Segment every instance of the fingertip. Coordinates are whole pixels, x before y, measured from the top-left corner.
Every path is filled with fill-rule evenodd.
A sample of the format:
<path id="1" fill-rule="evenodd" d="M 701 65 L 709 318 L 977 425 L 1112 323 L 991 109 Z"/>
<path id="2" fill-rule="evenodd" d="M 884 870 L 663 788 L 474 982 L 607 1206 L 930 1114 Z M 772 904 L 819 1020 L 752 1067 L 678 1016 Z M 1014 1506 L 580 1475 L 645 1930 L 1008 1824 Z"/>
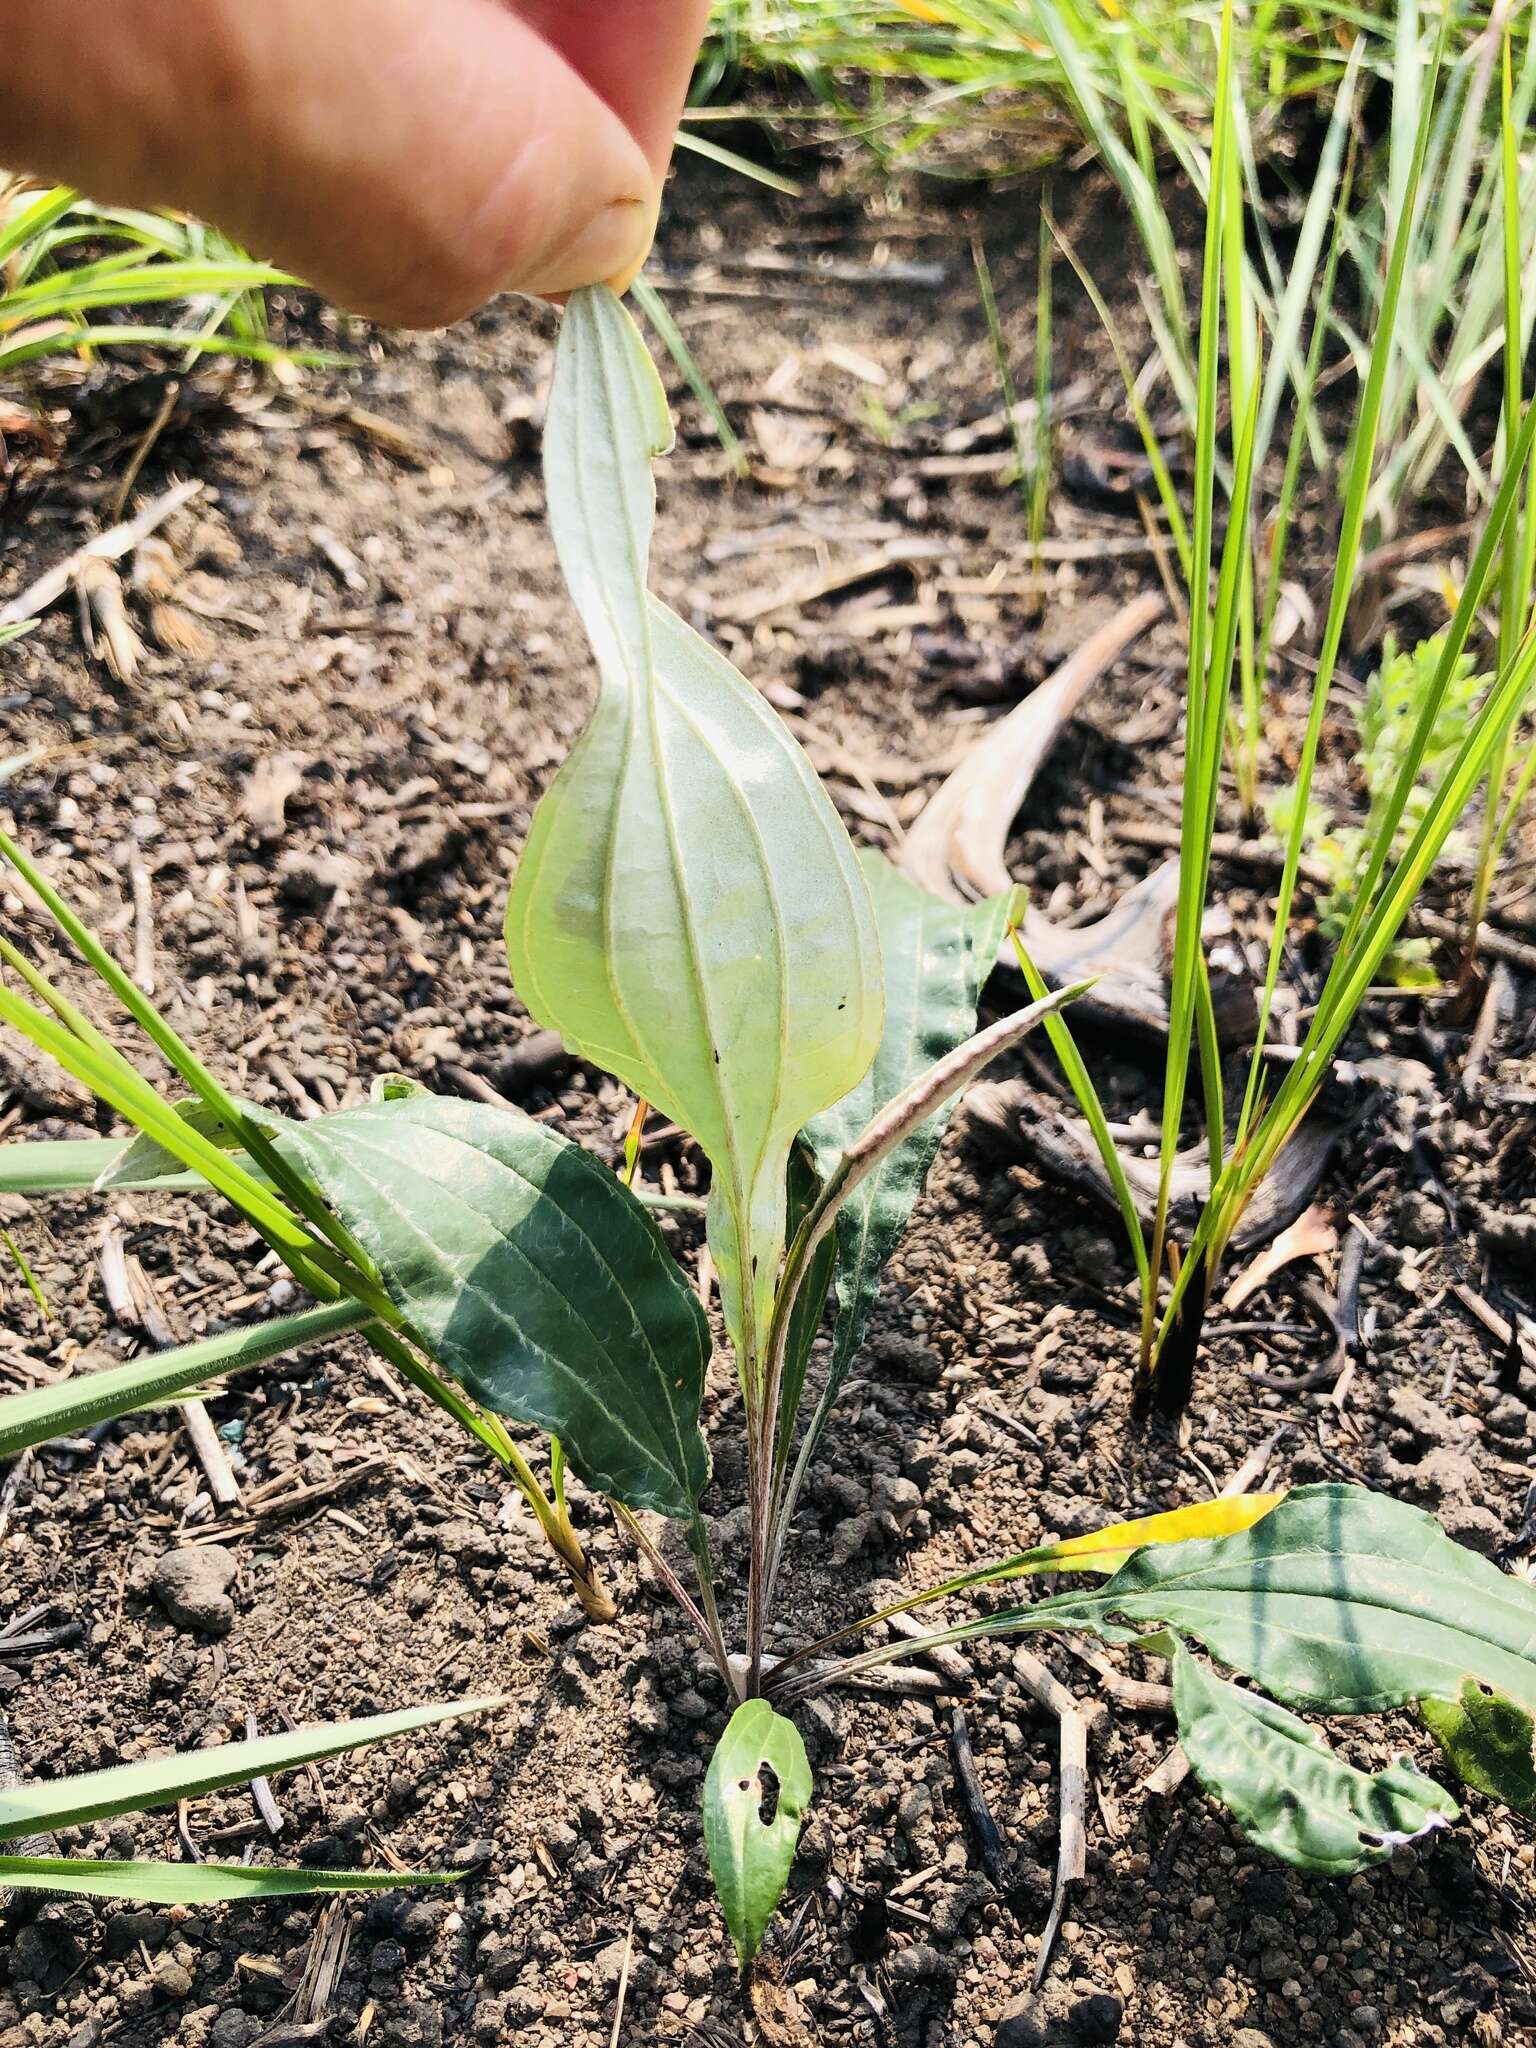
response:
<path id="1" fill-rule="evenodd" d="M 626 192 L 603 203 L 563 247 L 545 257 L 534 274 L 518 274 L 506 280 L 511 287 L 544 297 L 558 297 L 584 286 L 606 282 L 621 294 L 644 264 L 650 248 L 659 209 L 659 196 Z"/>
<path id="2" fill-rule="evenodd" d="M 659 217 L 662 190 L 658 184 L 645 206 L 643 220 L 643 232 L 637 239 L 634 249 L 628 259 L 604 280 L 616 294 L 623 297 L 643 269 L 652 249 Z"/>

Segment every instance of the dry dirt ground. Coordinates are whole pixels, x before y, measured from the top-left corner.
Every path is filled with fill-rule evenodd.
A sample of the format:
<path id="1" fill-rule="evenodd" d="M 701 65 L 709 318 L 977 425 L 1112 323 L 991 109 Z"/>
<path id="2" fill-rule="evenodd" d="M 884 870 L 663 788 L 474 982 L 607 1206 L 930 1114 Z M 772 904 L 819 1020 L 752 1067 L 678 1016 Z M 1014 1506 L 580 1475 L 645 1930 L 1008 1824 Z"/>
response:
<path id="1" fill-rule="evenodd" d="M 578 1512 L 623 1605 L 616 1626 L 583 1627 L 519 1504 L 445 1423 L 377 1383 L 354 1341 L 249 1375 L 211 1403 L 245 1500 L 215 1514 L 175 1416 L 151 1415 L 33 1458 L 0 1508 L 0 1695 L 25 1770 L 53 1775 L 304 1720 L 503 1688 L 511 1704 L 481 1721 L 282 1779 L 275 1845 L 243 1791 L 198 1802 L 183 1824 L 199 1853 L 462 1865 L 452 1892 L 196 1912 L 17 1904 L 0 1925 L 0 2048 L 355 2042 L 378 2048 L 809 2041 L 979 2048 L 1119 2040 L 1136 2048 L 1356 2048 L 1532 2038 L 1532 1827 L 1474 1797 L 1455 1832 L 1349 1883 L 1310 1881 L 1259 1858 L 1191 1784 L 1162 1797 L 1144 1785 L 1173 1740 L 1165 1717 L 1112 1704 L 1094 1738 L 1087 1869 L 1038 2000 L 1029 1994 L 1056 1843 L 1055 1731 L 1015 1678 L 1006 1643 L 976 1648 L 962 1715 L 1012 1867 L 987 1877 L 955 1771 L 948 1703 L 845 1695 L 803 1716 L 818 1795 L 753 2013 L 736 1986 L 699 1844 L 699 1790 L 724 1700 L 659 1586 L 586 1502 Z M 413 340 L 333 330 L 361 367 L 280 384 L 211 372 L 178 399 L 139 488 L 195 476 L 203 496 L 168 528 L 170 594 L 194 651 L 148 650 L 132 682 L 87 656 L 69 605 L 0 659 L 4 747 L 57 749 L 3 789 L 15 826 L 238 1092 L 302 1115 L 357 1099 L 381 1071 L 497 1091 L 614 1158 L 630 1106 L 601 1075 L 528 1063 L 499 938 L 504 892 L 535 801 L 583 723 L 593 683 L 544 530 L 536 447 L 554 315 L 511 302 L 446 335 Z M 1363 1345 L 1343 1399 L 1254 1382 L 1327 1363 L 1300 1267 L 1213 1331 L 1184 1428 L 1131 1422 L 1130 1263 L 1111 1224 L 961 1123 L 947 1142 L 796 1527 L 784 1632 L 819 1632 L 866 1608 L 879 1581 L 913 1585 L 1049 1534 L 1200 1498 L 1246 1465 L 1253 1484 L 1354 1476 L 1440 1510 L 1456 1535 L 1521 1567 L 1530 1541 L 1532 1378 L 1496 1385 L 1497 1346 L 1453 1290 L 1528 1308 L 1536 1026 L 1518 965 L 1482 1073 L 1463 1088 L 1468 1020 L 1423 1002 L 1374 1003 L 1351 1051 L 1373 1058 L 1323 1199 L 1368 1224 Z M 859 839 L 890 845 L 956 753 L 1157 571 L 1126 486 L 1136 480 L 1111 361 L 1064 283 L 1055 380 L 1073 386 L 1039 603 L 960 211 L 964 187 L 782 201 L 685 173 L 659 251 L 680 322 L 748 447 L 755 476 L 736 481 L 674 371 L 681 445 L 662 467 L 656 584 L 720 639 L 806 738 Z M 274 1282 L 255 1239 L 206 1202 L 145 1195 L 11 1203 L 12 1225 L 54 1310 L 47 1326 L 8 1272 L 0 1385 L 119 1357 L 142 1338 L 108 1317 L 97 1258 L 115 1228 L 178 1337 L 265 1312 Z M 1014 869 L 1062 917 L 1102 904 L 1158 858 L 1144 830 L 1176 819 L 1180 641 L 1165 622 L 1090 695 L 1032 791 L 1011 846 Z M 19 453 L 0 556 L 0 594 L 62 556 L 107 508 L 162 388 L 125 372 L 55 389 L 57 459 Z M 218 1544 L 233 1565 L 227 1634 L 173 1621 L 151 1588 L 156 1561 L 182 1543 Z M 1020 189 L 982 211 L 1016 360 L 1028 385 L 1034 195 Z M 96 1124 L 71 1086 L 9 1046 L 0 1050 L 0 1129 L 9 1140 Z M 708 1411 L 730 1614 L 741 1567 L 739 1405 L 717 1357 Z M 1057 201 L 1124 302 L 1128 229 L 1091 176 Z M 1115 1114 L 1156 1101 L 1155 1056 L 1095 1040 Z M 68 1837 L 78 1850 L 180 1854 L 174 1815 Z M 1434 1755 L 1405 1719 L 1346 1731 L 1354 1756 Z M 1287 664 L 1265 778 L 1283 775 L 1305 670 Z M 1234 865 L 1215 877 L 1241 943 L 1265 880 Z M 697 1155 L 662 1138 L 645 1169 L 697 1190 Z M 1089 1667 L 1055 1648 L 1049 1660 L 1087 1702 L 1103 1698 Z M 1330 731 L 1328 775 L 1343 789 L 1348 741 Z M 396 423 L 393 441 L 344 415 L 351 405 Z M 667 1226 L 691 1268 L 697 1230 Z"/>

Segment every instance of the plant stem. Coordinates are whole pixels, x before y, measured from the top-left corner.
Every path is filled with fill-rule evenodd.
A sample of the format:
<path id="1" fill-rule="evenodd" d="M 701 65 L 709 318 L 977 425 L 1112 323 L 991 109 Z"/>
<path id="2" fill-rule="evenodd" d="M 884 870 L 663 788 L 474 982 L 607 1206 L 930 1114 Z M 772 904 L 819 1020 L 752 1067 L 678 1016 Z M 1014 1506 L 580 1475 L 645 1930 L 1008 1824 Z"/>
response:
<path id="1" fill-rule="evenodd" d="M 634 1512 L 621 1502 L 610 1499 L 609 1506 L 636 1543 L 717 1662 L 728 1687 L 733 1685 L 722 1643 L 682 1580 L 647 1534 Z"/>
<path id="2" fill-rule="evenodd" d="M 704 1614 L 714 1655 L 728 1689 L 737 1692 L 738 1702 L 744 1695 L 733 1679 L 719 1615 L 714 1584 L 713 1562 L 708 1530 L 700 1512 L 695 1507 L 689 1537 Z"/>

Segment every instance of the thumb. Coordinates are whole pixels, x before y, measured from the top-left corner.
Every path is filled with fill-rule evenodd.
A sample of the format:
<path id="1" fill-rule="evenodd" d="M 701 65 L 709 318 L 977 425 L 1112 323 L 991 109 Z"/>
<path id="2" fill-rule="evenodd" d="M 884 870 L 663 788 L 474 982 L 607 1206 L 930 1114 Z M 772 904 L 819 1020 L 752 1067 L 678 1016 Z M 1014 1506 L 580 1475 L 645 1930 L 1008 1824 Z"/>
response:
<path id="1" fill-rule="evenodd" d="M 357 313 L 400 325 L 445 325 L 504 288 L 551 294 L 629 271 L 645 254 L 660 177 L 621 118 L 552 43 L 497 0 L 263 0 L 31 0 L 7 11 L 7 58 L 0 70 L 0 160 L 79 185 L 102 202 L 175 205 L 200 215 Z"/>

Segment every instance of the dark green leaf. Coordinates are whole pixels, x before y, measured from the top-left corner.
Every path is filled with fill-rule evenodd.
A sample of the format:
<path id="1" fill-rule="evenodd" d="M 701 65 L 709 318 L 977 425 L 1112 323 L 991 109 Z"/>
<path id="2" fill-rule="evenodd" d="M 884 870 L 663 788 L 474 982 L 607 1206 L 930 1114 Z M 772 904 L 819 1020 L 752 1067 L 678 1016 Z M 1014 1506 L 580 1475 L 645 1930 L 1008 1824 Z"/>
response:
<path id="1" fill-rule="evenodd" d="M 1176 1642 L 1173 1663 L 1174 1704 L 1181 1744 L 1204 1788 L 1229 1808 L 1251 1841 L 1299 1868 L 1342 1877 L 1388 1858 L 1397 1845 L 1449 1824 L 1461 1812 L 1455 1798 L 1403 1761 L 1370 1776 L 1332 1754 L 1315 1730 L 1290 1711 L 1217 1677 Z"/>
<path id="2" fill-rule="evenodd" d="M 794 1724 L 776 1713 L 764 1699 L 755 1698 L 737 1708 L 713 1754 L 704 1789 L 704 1831 L 709 1867 L 742 1969 L 751 1964 L 788 1879 L 804 1813 L 814 1785 L 802 1740 Z"/>
<path id="3" fill-rule="evenodd" d="M 1529 1705 L 1522 1705 L 1483 1682 L 1468 1677 L 1455 1700 L 1427 1697 L 1420 1699 L 1420 1713 L 1464 1783 L 1525 1813 L 1536 1813 L 1536 1723 Z"/>
<path id="4" fill-rule="evenodd" d="M 708 1454 L 697 1423 L 710 1338 L 702 1311 L 642 1206 L 609 1171 L 553 1131 L 519 1114 L 461 1100 L 417 1094 L 320 1117 L 283 1135 L 282 1150 L 307 1171 L 374 1261 L 384 1287 L 430 1355 L 490 1411 L 541 1427 L 560 1438 L 569 1462 L 588 1485 L 628 1506 L 688 1519 L 708 1478 Z"/>
<path id="5" fill-rule="evenodd" d="M 873 1116 L 930 1066 L 974 1033 L 980 991 L 998 957 L 1009 901 L 1004 895 L 965 910 L 914 886 L 878 852 L 866 851 L 859 857 L 876 911 L 884 967 L 885 1009 L 882 1038 L 871 1067 L 854 1089 L 808 1124 L 804 1134 L 824 1178 Z M 838 1308 L 832 1367 L 833 1397 L 852 1363 L 886 1262 L 903 1232 L 954 1108 L 953 1097 L 899 1143 L 853 1193 L 838 1215 L 836 1281 Z"/>
<path id="6" fill-rule="evenodd" d="M 1200 1641 L 1222 1665 L 1245 1674 L 1291 1706 L 1351 1715 L 1416 1704 L 1468 1781 L 1506 1796 L 1531 1782 L 1519 1759 L 1536 1703 L 1536 1588 L 1453 1542 L 1430 1514 L 1364 1488 L 1331 1484 L 1298 1488 L 1248 1530 L 1221 1538 L 1137 1551 L 1103 1587 L 1060 1595 L 983 1621 L 985 1632 L 1021 1627 L 1086 1629 L 1109 1641 L 1136 1641 L 1166 1624 Z M 1487 1704 L 1473 1708 L 1469 1684 Z"/>

